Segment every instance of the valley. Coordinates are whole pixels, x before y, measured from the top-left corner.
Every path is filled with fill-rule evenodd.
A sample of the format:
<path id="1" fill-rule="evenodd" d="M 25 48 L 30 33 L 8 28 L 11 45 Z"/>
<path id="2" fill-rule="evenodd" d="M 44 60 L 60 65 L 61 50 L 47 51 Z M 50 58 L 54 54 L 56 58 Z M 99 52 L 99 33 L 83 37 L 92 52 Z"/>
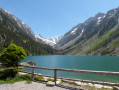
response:
<path id="1" fill-rule="evenodd" d="M 28 55 L 52 55 L 79 55 L 83 56 L 87 55 L 92 56 L 106 56 L 104 55 L 111 56 L 119 56 L 119 12 L 119 8 L 117 8 L 110 10 L 105 14 L 103 13 L 99 13 L 97 14 L 93 17 L 91 17 L 84 22 L 79 24 L 75 26 L 68 32 L 63 35 L 65 36 L 57 36 L 53 38 L 45 38 L 39 34 L 37 35 L 34 34 L 30 27 L 25 24 L 20 20 L 5 10 L 1 8 L 0 11 L 0 40 L 1 46 L 0 50 L 3 51 L 4 49 L 5 48 L 11 44 L 14 43 L 20 46 L 24 47 Z"/>

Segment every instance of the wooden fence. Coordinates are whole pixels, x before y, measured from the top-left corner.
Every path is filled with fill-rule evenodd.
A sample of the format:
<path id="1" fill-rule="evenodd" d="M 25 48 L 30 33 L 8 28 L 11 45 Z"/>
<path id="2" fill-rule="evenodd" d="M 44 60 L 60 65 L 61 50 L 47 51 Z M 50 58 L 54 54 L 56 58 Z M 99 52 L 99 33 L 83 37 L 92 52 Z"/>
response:
<path id="1" fill-rule="evenodd" d="M 60 77 L 57 77 L 57 71 L 73 72 L 78 73 L 93 74 L 105 75 L 114 76 L 119 76 L 119 72 L 113 72 L 101 71 L 97 71 L 83 70 L 78 70 L 66 69 L 52 68 L 46 68 L 42 67 L 30 66 L 21 65 L 19 66 L 30 68 L 32 68 L 32 73 L 27 72 L 23 71 L 20 71 L 24 73 L 31 74 L 32 76 L 32 80 L 34 80 L 34 75 L 42 76 L 54 78 L 55 85 L 57 80 L 58 79 L 69 80 L 74 81 L 78 81 L 86 83 L 98 84 L 112 86 L 118 86 L 119 88 L 119 83 L 114 83 L 106 82 L 94 81 L 86 80 L 72 79 Z M 35 73 L 35 69 L 40 69 L 49 70 L 53 70 L 54 72 L 54 76 L 52 77 L 53 76 L 43 75 Z"/>

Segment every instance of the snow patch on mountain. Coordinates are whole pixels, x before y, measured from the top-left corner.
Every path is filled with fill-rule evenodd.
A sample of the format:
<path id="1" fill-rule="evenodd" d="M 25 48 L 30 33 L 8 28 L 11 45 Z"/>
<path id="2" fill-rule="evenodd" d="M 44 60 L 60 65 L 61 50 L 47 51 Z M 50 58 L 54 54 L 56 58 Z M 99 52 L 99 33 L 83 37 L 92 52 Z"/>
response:
<path id="1" fill-rule="evenodd" d="M 98 17 L 97 20 L 98 18 L 97 25 L 99 25 L 101 21 L 101 19 L 103 17 Z"/>
<path id="2" fill-rule="evenodd" d="M 76 32 L 78 28 L 74 28 L 71 32 L 71 34 L 76 34 Z"/>
<path id="3" fill-rule="evenodd" d="M 84 30 L 83 28 L 82 31 L 80 35 L 81 36 L 83 34 Z"/>
<path id="4" fill-rule="evenodd" d="M 18 19 L 14 16 L 12 17 L 16 20 Z"/>
<path id="5" fill-rule="evenodd" d="M 106 15 L 102 16 L 101 18 L 101 16 L 97 18 L 97 25 L 99 25 L 102 19 L 106 17 Z"/>
<path id="6" fill-rule="evenodd" d="M 107 16 L 105 15 L 102 17 L 105 18 Z"/>

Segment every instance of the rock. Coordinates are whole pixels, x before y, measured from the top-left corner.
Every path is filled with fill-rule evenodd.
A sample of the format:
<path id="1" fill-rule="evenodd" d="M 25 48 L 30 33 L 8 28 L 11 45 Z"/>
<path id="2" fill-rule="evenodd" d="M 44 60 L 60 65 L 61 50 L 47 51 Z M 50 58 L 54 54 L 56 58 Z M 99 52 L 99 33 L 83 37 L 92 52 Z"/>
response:
<path id="1" fill-rule="evenodd" d="M 103 88 L 107 88 L 112 89 L 112 87 L 110 86 L 103 86 Z"/>
<path id="2" fill-rule="evenodd" d="M 36 64 L 36 63 L 32 61 L 28 61 L 27 63 L 32 66 L 35 66 Z"/>
<path id="3" fill-rule="evenodd" d="M 46 86 L 54 86 L 56 84 L 54 82 L 50 81 L 46 83 Z"/>
<path id="4" fill-rule="evenodd" d="M 60 84 L 62 82 L 60 81 L 56 81 L 56 84 Z"/>
<path id="5" fill-rule="evenodd" d="M 95 84 L 93 85 L 97 88 L 102 88 L 103 86 L 99 84 Z"/>
<path id="6" fill-rule="evenodd" d="M 75 81 L 76 84 L 80 86 L 81 84 L 81 82 Z"/>
<path id="7" fill-rule="evenodd" d="M 32 61 L 27 61 L 29 62 L 23 62 L 19 64 L 22 65 L 31 66 L 35 66 L 36 64 L 36 63 Z"/>
<path id="8" fill-rule="evenodd" d="M 88 83 L 89 86 L 95 86 L 91 83 Z"/>
<path id="9" fill-rule="evenodd" d="M 119 90 L 119 87 L 114 86 L 113 89 L 114 90 Z"/>
<path id="10" fill-rule="evenodd" d="M 85 83 L 81 83 L 81 85 L 85 85 L 84 86 L 89 84 Z"/>
<path id="11" fill-rule="evenodd" d="M 47 81 L 48 77 L 44 77 L 44 81 Z"/>

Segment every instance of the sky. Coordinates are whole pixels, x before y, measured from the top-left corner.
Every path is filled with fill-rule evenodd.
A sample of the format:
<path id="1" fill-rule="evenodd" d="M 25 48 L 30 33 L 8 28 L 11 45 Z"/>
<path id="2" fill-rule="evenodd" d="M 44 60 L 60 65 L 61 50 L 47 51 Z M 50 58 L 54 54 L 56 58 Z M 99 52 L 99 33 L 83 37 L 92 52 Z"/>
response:
<path id="1" fill-rule="evenodd" d="M 80 23 L 82 23 L 90 17 L 100 12 L 105 13 L 109 10 L 112 9 L 119 7 L 119 0 L 0 0 L 0 8 L 2 8 L 14 15 L 21 20 L 31 28 L 36 35 L 40 34 L 42 36 L 45 38 L 48 38 L 57 36 L 61 35 L 62 36 L 67 32 Z"/>

